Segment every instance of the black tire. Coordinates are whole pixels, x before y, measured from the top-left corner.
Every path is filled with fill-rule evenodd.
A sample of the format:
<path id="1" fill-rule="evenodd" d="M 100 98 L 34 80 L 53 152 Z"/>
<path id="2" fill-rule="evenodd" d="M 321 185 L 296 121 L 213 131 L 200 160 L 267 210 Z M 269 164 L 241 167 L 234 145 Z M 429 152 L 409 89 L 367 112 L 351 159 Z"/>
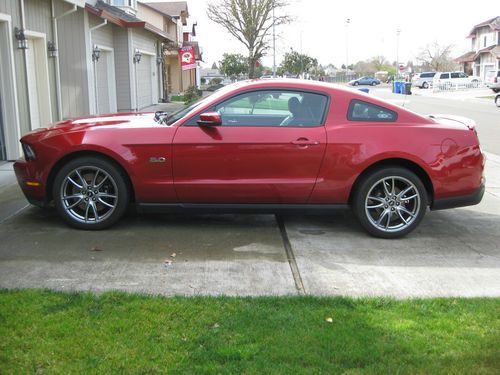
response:
<path id="1" fill-rule="evenodd" d="M 358 86 L 359 84 L 359 82 L 355 81 L 353 84 L 354 86 Z"/>
<path id="2" fill-rule="evenodd" d="M 378 85 L 377 84 L 377 82 L 373 81 L 371 85 L 374 86 Z"/>
<path id="3" fill-rule="evenodd" d="M 427 82 L 423 82 L 422 87 L 424 89 L 428 89 L 429 88 L 429 84 Z"/>
<path id="4" fill-rule="evenodd" d="M 390 239 L 405 236 L 416 228 L 424 217 L 428 203 L 427 192 L 421 180 L 412 172 L 404 168 L 394 166 L 374 170 L 363 177 L 357 186 L 353 196 L 352 208 L 356 217 L 367 232 L 376 237 Z M 386 194 L 386 187 L 390 190 L 390 194 Z M 408 193 L 403 192 L 408 188 Z"/>
<path id="5" fill-rule="evenodd" d="M 79 229 L 92 230 L 98 230 L 107 228 L 116 223 L 126 212 L 130 199 L 130 191 L 126 177 L 117 165 L 103 158 L 89 156 L 75 159 L 70 161 L 60 169 L 55 178 L 52 191 L 55 206 L 60 216 L 71 226 Z"/>
<path id="6" fill-rule="evenodd" d="M 495 93 L 496 93 L 500 92 L 500 89 L 498 88 L 494 88 L 491 90 Z"/>
<path id="7" fill-rule="evenodd" d="M 495 99 L 495 103 L 497 107 L 500 107 L 500 95 L 497 95 Z"/>

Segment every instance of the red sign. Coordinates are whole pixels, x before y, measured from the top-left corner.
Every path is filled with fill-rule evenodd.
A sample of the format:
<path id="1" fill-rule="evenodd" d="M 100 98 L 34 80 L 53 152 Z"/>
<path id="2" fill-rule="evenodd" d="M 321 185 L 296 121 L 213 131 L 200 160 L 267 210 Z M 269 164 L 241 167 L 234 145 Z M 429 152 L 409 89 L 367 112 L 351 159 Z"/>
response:
<path id="1" fill-rule="evenodd" d="M 182 47 L 179 49 L 179 53 L 181 65 L 181 69 L 184 71 L 185 70 L 195 69 L 196 67 L 196 61 L 195 57 L 194 48 L 193 46 L 185 46 L 187 47 Z"/>

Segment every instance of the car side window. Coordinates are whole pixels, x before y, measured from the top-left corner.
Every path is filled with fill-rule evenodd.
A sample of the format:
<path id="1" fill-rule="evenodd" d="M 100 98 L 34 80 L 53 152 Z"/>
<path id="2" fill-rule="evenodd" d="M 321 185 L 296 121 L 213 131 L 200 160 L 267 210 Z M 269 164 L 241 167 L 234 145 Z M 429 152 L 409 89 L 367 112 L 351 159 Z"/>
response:
<path id="1" fill-rule="evenodd" d="M 222 122 L 222 126 L 255 126 L 270 127 L 277 126 L 300 127 L 315 127 L 323 125 L 328 100 L 327 96 L 321 94 L 301 91 L 283 90 L 263 90 L 244 93 L 231 98 L 215 106 L 215 111 L 220 114 Z"/>
<path id="2" fill-rule="evenodd" d="M 449 79 L 449 73 L 443 73 L 440 75 L 440 79 Z"/>
<path id="3" fill-rule="evenodd" d="M 468 76 L 464 73 L 459 73 L 460 78 L 467 78 Z"/>
<path id="4" fill-rule="evenodd" d="M 374 122 L 395 122 L 397 119 L 397 114 L 396 112 L 380 106 L 370 103 L 355 99 L 351 101 L 349 106 L 348 111 L 347 117 L 349 121 Z"/>
<path id="5" fill-rule="evenodd" d="M 452 79 L 459 78 L 460 78 L 460 74 L 458 73 L 451 73 L 451 77 Z"/>

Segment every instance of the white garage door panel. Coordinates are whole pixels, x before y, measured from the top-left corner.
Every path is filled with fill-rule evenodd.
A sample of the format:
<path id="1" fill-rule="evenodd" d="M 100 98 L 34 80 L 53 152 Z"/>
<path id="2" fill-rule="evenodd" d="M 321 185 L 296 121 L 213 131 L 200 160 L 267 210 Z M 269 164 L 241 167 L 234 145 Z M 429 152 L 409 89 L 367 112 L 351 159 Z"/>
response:
<path id="1" fill-rule="evenodd" d="M 96 64 L 97 78 L 98 107 L 98 113 L 103 114 L 110 113 L 111 111 L 109 89 L 110 79 L 110 75 L 108 71 L 108 66 L 109 52 L 101 52 L 100 58 Z"/>
<path id="2" fill-rule="evenodd" d="M 151 66 L 151 56 L 143 54 L 140 63 L 137 64 L 137 76 L 138 80 L 137 84 L 138 108 L 141 109 L 145 107 L 149 106 L 153 104 L 152 93 L 152 79 L 153 79 Z"/>

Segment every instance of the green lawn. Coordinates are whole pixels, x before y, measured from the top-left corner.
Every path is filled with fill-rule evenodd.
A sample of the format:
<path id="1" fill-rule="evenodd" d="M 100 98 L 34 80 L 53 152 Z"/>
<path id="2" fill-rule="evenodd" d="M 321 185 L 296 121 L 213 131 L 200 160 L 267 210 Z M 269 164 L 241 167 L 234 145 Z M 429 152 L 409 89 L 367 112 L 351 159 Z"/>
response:
<path id="1" fill-rule="evenodd" d="M 57 374 L 113 374 L 117 373 L 148 374 L 162 373 L 181 374 L 435 374 L 500 374 L 500 299 L 447 299 L 409 300 L 294 297 L 252 298 L 167 298 L 111 293 L 97 295 L 86 293 L 70 294 L 31 290 L 0 291 L 0 374 L 40 373 Z"/>

